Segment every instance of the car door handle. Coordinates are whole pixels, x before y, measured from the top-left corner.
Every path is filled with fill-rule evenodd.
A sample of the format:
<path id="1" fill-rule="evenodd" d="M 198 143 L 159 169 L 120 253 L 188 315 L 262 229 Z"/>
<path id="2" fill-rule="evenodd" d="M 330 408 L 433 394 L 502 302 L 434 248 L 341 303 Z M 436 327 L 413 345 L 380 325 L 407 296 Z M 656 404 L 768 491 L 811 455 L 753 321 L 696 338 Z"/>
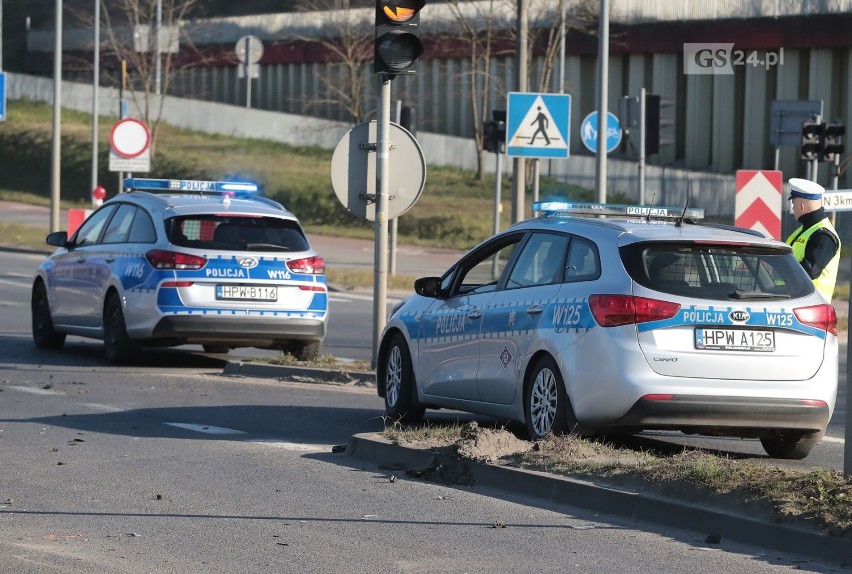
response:
<path id="1" fill-rule="evenodd" d="M 114 256 L 109 256 L 105 258 L 105 260 L 107 263 L 111 263 L 115 261 L 116 257 Z"/>
<path id="2" fill-rule="evenodd" d="M 86 258 L 81 256 L 76 258 L 76 262 L 80 263 L 84 263 L 86 260 Z"/>
<path id="3" fill-rule="evenodd" d="M 473 320 L 481 318 L 482 314 L 481 310 L 477 309 L 475 309 L 470 311 L 467 315 L 469 319 Z"/>
<path id="4" fill-rule="evenodd" d="M 526 312 L 530 315 L 535 315 L 539 314 L 543 312 L 544 308 L 542 305 L 536 304 L 527 308 Z"/>

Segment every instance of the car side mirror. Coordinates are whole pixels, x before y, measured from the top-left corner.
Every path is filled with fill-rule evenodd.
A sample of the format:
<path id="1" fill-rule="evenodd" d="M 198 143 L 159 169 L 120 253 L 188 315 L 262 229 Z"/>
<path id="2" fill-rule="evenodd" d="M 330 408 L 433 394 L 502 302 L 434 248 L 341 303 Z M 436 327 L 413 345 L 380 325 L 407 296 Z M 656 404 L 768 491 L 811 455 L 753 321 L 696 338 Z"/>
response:
<path id="1" fill-rule="evenodd" d="M 439 297 L 440 285 L 441 280 L 440 277 L 424 277 L 416 280 L 414 284 L 414 289 L 417 294 L 424 297 L 433 298 Z"/>
<path id="2" fill-rule="evenodd" d="M 58 232 L 53 232 L 47 235 L 46 240 L 46 244 L 57 247 L 66 247 L 68 242 L 68 236 L 67 231 L 56 231 Z"/>

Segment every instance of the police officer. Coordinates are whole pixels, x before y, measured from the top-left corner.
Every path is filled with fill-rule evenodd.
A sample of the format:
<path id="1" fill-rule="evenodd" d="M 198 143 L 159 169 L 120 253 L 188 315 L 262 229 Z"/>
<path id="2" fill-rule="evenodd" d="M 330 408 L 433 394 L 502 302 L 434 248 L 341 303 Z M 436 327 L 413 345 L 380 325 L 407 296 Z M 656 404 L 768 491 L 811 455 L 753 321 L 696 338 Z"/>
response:
<path id="1" fill-rule="evenodd" d="M 801 225 L 785 241 L 793 247 L 793 254 L 813 281 L 817 290 L 827 302 L 831 303 L 837 276 L 840 256 L 840 238 L 827 216 L 822 203 L 824 188 L 815 182 L 797 178 L 789 179 L 791 211 Z"/>

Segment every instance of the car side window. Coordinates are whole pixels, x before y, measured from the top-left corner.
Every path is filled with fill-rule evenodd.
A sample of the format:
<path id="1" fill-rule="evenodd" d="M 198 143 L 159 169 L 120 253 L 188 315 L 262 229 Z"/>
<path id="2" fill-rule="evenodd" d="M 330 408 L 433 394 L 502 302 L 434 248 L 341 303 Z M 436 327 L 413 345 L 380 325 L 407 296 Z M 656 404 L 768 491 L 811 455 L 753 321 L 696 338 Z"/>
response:
<path id="1" fill-rule="evenodd" d="M 566 248 L 569 240 L 568 236 L 544 233 L 534 233 L 524 245 L 509 276 L 506 288 L 511 289 L 523 287 L 548 285 L 562 282 L 564 273 Z"/>
<path id="2" fill-rule="evenodd" d="M 157 239 L 156 229 L 150 216 L 145 210 L 140 208 L 136 212 L 128 237 L 128 242 L 135 243 L 155 243 Z"/>
<path id="3" fill-rule="evenodd" d="M 523 236 L 519 234 L 503 238 L 499 241 L 494 242 L 486 248 L 477 252 L 472 258 L 463 262 L 456 284 L 454 295 L 491 292 L 495 291 L 505 268 L 511 260 L 514 253 Z"/>
<path id="4" fill-rule="evenodd" d="M 90 216 L 81 226 L 75 234 L 74 244 L 78 247 L 95 244 L 98 240 L 105 225 L 116 208 L 114 204 L 100 209 Z"/>
<path id="5" fill-rule="evenodd" d="M 118 207 L 114 215 L 111 219 L 104 233 L 102 243 L 108 244 L 121 243 L 126 242 L 129 234 L 136 210 L 135 206 L 127 204 L 123 204 Z"/>
<path id="6" fill-rule="evenodd" d="M 573 237 L 568 252 L 565 278 L 566 282 L 574 282 L 594 280 L 600 277 L 600 259 L 596 246 L 591 242 L 581 238 Z"/>

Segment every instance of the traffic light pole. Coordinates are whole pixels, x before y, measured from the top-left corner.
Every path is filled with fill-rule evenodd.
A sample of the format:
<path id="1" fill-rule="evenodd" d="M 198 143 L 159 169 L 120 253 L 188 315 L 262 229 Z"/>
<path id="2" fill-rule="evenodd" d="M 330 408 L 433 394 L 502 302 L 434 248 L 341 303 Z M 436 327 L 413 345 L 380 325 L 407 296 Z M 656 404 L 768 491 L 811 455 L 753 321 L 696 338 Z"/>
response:
<path id="1" fill-rule="evenodd" d="M 387 295 L 388 239 L 389 168 L 390 130 L 391 80 L 387 74 L 380 74 L 380 95 L 377 113 L 376 172 L 375 245 L 374 297 L 373 316 L 372 368 L 377 368 L 378 348 L 381 335 L 386 319 Z"/>

